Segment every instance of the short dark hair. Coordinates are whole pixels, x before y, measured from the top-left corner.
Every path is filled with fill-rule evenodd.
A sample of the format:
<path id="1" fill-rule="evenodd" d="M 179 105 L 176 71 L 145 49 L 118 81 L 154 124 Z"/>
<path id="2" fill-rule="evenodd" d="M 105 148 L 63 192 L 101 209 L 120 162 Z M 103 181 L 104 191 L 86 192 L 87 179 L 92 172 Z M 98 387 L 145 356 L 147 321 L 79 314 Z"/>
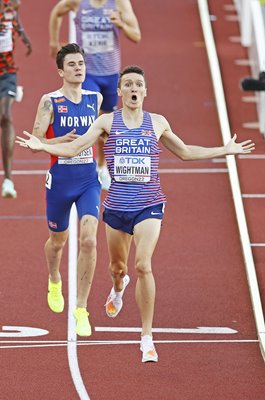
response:
<path id="1" fill-rule="evenodd" d="M 141 75 L 144 79 L 146 84 L 145 74 L 144 70 L 140 67 L 136 65 L 132 65 L 124 68 L 120 73 L 118 83 L 118 88 L 120 88 L 121 80 L 122 77 L 127 74 L 131 73 L 135 73 Z"/>
<path id="2" fill-rule="evenodd" d="M 56 62 L 58 69 L 62 69 L 63 71 L 63 66 L 64 60 L 66 55 L 70 54 L 74 54 L 79 53 L 84 57 L 84 51 L 80 46 L 75 43 L 68 43 L 68 44 L 62 47 L 58 52 L 56 58 Z"/>

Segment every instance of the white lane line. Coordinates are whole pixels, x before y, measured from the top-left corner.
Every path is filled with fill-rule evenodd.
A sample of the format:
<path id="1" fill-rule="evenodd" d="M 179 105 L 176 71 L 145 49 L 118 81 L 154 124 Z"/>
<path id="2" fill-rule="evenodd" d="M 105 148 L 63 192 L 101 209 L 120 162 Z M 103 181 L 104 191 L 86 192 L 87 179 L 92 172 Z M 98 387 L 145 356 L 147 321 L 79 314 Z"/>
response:
<path id="1" fill-rule="evenodd" d="M 265 247 L 265 243 L 251 243 L 251 247 Z"/>
<path id="2" fill-rule="evenodd" d="M 154 343 L 163 344 L 174 344 L 181 343 L 185 344 L 194 343 L 202 343 L 207 344 L 216 343 L 220 344 L 227 343 L 257 343 L 260 341 L 257 339 L 237 339 L 233 340 L 223 339 L 197 339 L 199 340 L 193 339 L 188 340 L 182 339 L 180 340 L 154 340 Z M 137 340 L 117 340 L 115 341 L 82 341 L 76 342 L 76 346 L 92 346 L 113 345 L 128 345 L 135 344 L 139 345 L 141 341 Z M 0 349 L 35 348 L 60 347 L 64 347 L 68 346 L 68 342 L 64 343 L 53 343 L 55 344 L 48 343 L 38 344 L 40 343 L 34 344 L 6 345 L 1 345 Z M 82 399 L 86 397 L 80 397 Z M 78 393 L 81 394 L 80 390 Z"/>
<path id="3" fill-rule="evenodd" d="M 73 206 L 70 214 L 68 246 L 68 333 L 67 352 L 70 371 L 76 390 L 81 400 L 88 400 L 90 399 L 86 390 L 80 371 L 78 363 L 77 348 L 75 325 L 75 319 L 73 315 L 76 306 L 77 284 L 77 274 L 78 234 L 78 222 L 76 207 Z M 62 344 L 58 344 L 58 346 L 62 346 Z"/>
<path id="4" fill-rule="evenodd" d="M 245 198 L 265 198 L 265 194 L 242 194 L 242 197 Z"/>
<path id="5" fill-rule="evenodd" d="M 184 333 L 188 334 L 192 333 L 193 334 L 234 334 L 239 332 L 235 330 L 230 328 L 224 327 L 197 327 L 195 328 L 152 328 L 152 332 L 155 333 L 180 333 L 184 334 Z M 95 331 L 102 332 L 141 332 L 143 328 L 137 327 L 95 327 Z"/>
<path id="6" fill-rule="evenodd" d="M 227 173 L 227 169 L 225 168 L 183 168 L 163 169 L 163 168 L 158 170 L 159 173 Z M 14 175 L 46 175 L 47 171 L 45 170 L 13 170 L 12 173 Z M 4 175 L 3 171 L 0 171 L 0 175 Z"/>
<path id="7" fill-rule="evenodd" d="M 189 168 L 183 169 L 179 168 L 177 169 L 159 169 L 158 172 L 161 173 L 226 173 L 229 171 L 225 168 Z"/>
<path id="8" fill-rule="evenodd" d="M 47 171 L 48 170 L 12 170 L 12 175 L 46 175 Z M 0 175 L 4 175 L 4 171 L 1 170 L 0 173 Z"/>

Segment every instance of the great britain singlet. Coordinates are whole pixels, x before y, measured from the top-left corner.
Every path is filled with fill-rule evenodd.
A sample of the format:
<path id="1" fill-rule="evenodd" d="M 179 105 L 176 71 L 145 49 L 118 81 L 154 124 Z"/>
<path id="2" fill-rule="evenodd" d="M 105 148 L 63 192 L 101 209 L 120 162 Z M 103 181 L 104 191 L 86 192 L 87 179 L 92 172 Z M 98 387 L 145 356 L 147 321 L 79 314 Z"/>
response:
<path id="1" fill-rule="evenodd" d="M 53 106 L 54 118 L 53 122 L 49 127 L 46 136 L 49 139 L 63 136 L 71 131 L 71 130 L 76 129 L 76 134 L 83 135 L 88 129 L 98 116 L 98 104 L 97 93 L 88 91 L 82 89 L 82 98 L 80 103 L 74 103 L 67 99 L 59 90 L 49 94 Z M 51 156 L 51 162 L 50 175 L 46 181 L 46 187 L 49 188 L 52 184 L 49 179 L 72 180 L 73 187 L 78 181 L 87 180 L 88 178 L 88 174 L 96 172 L 96 163 L 93 156 L 93 149 L 89 148 L 74 157 L 70 158 Z"/>
<path id="2" fill-rule="evenodd" d="M 135 211 L 161 203 L 165 203 L 166 198 L 162 191 L 160 184 L 160 179 L 158 174 L 159 158 L 160 148 L 153 127 L 150 114 L 144 111 L 142 125 L 138 128 L 128 129 L 123 121 L 122 114 L 122 108 L 114 113 L 112 127 L 108 138 L 104 147 L 104 152 L 109 171 L 112 179 L 110 188 L 103 204 L 103 206 L 109 209 L 124 211 Z"/>
<path id="3" fill-rule="evenodd" d="M 119 32 L 119 28 L 112 23 L 109 17 L 113 11 L 116 11 L 116 0 L 107 0 L 103 7 L 96 8 L 91 5 L 89 0 L 82 0 L 75 18 L 76 34 L 77 43 L 85 50 L 85 61 L 88 75 L 89 74 L 100 76 L 109 76 L 120 72 L 120 53 Z"/>

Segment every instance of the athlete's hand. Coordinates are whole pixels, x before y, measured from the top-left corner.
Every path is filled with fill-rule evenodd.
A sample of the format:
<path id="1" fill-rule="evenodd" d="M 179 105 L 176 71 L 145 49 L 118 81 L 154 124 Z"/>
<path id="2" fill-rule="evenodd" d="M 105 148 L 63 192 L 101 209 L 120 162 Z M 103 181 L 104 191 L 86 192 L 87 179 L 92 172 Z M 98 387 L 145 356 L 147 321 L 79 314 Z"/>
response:
<path id="1" fill-rule="evenodd" d="M 17 136 L 17 140 L 14 142 L 20 145 L 22 147 L 28 148 L 34 151 L 39 151 L 43 150 L 43 145 L 41 141 L 35 136 L 25 131 L 23 131 L 24 135 L 28 137 L 30 139 L 27 139 Z"/>
<path id="2" fill-rule="evenodd" d="M 60 143 L 71 142 L 78 138 L 79 137 L 81 137 L 77 134 L 75 134 L 76 130 L 74 129 L 65 135 L 60 137 L 60 140 L 57 142 Z"/>
<path id="3" fill-rule="evenodd" d="M 113 11 L 110 16 L 110 21 L 115 25 L 120 28 L 122 28 L 123 24 L 123 22 L 121 18 L 121 15 L 119 11 Z"/>
<path id="4" fill-rule="evenodd" d="M 255 151 L 255 144 L 251 141 L 253 140 L 247 140 L 240 143 L 236 143 L 237 136 L 235 133 L 234 135 L 230 141 L 225 145 L 226 154 L 228 155 L 235 154 L 242 154 L 251 153 L 254 149 Z"/>

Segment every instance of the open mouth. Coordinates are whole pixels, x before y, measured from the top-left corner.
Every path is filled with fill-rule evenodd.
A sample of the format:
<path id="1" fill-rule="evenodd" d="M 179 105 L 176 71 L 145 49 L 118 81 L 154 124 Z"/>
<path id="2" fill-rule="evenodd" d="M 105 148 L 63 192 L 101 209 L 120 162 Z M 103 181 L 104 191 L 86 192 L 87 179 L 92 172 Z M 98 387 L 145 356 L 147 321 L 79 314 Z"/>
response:
<path id="1" fill-rule="evenodd" d="M 137 101 L 137 96 L 136 95 L 132 95 L 132 97 L 131 97 L 133 101 Z"/>

